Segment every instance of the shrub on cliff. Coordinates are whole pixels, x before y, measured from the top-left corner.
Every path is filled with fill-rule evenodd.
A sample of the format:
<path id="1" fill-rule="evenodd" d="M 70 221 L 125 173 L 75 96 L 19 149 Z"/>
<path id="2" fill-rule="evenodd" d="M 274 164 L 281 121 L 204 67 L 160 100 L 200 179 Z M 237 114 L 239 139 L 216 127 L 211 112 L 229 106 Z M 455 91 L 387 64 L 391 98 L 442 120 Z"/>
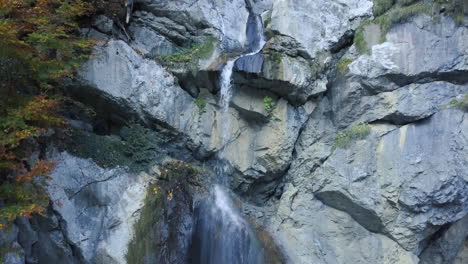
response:
<path id="1" fill-rule="evenodd" d="M 17 217 L 29 217 L 34 213 L 42 213 L 48 204 L 48 199 L 37 176 L 46 175 L 54 167 L 52 162 L 31 159 L 31 154 L 38 151 L 35 137 L 44 136 L 49 128 L 65 124 L 56 113 L 60 101 L 56 97 L 57 89 L 65 78 L 73 77 L 80 64 L 89 57 L 91 49 L 95 42 L 79 36 L 79 24 L 96 12 L 114 9 L 105 7 L 121 5 L 119 0 L 0 0 L 0 204 L 0 230 Z"/>
<path id="2" fill-rule="evenodd" d="M 370 125 L 363 123 L 348 128 L 342 132 L 339 133 L 336 138 L 333 146 L 333 150 L 337 148 L 346 148 L 350 146 L 354 142 L 358 140 L 366 138 L 370 133 L 371 131 Z"/>

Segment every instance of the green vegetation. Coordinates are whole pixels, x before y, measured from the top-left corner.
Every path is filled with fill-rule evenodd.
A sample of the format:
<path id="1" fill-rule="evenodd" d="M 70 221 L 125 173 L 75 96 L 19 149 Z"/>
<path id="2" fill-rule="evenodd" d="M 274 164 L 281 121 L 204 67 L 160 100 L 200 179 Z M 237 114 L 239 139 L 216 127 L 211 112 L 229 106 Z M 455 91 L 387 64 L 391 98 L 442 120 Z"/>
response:
<path id="1" fill-rule="evenodd" d="M 465 94 L 461 100 L 460 101 L 455 98 L 451 99 L 450 101 L 450 105 L 461 109 L 467 111 L 468 111 L 468 94 Z"/>
<path id="2" fill-rule="evenodd" d="M 269 17 L 265 19 L 264 23 L 263 27 L 264 25 L 264 28 L 267 28 L 269 24 L 270 24 L 272 20 L 271 16 L 269 16 Z"/>
<path id="3" fill-rule="evenodd" d="M 120 132 L 120 136 L 102 136 L 93 134 L 79 130 L 72 130 L 71 129 L 66 148 L 76 155 L 87 158 L 91 158 L 100 166 L 106 168 L 120 166 L 128 166 L 132 172 L 136 172 L 144 170 L 158 157 L 157 146 L 168 140 L 157 133 L 138 124 L 135 124 L 122 128 Z"/>
<path id="4" fill-rule="evenodd" d="M 468 2 L 464 0 L 441 0 L 429 1 L 407 0 L 397 0 L 395 5 L 394 0 L 374 0 L 374 14 L 376 18 L 372 20 L 366 20 L 355 30 L 354 43 L 359 53 L 364 54 L 368 52 L 368 49 L 365 36 L 365 26 L 372 24 L 375 24 L 379 26 L 381 30 L 381 41 L 385 41 L 385 35 L 390 30 L 393 25 L 405 22 L 410 18 L 420 14 L 425 14 L 432 15 L 432 20 L 436 23 L 440 22 L 440 17 L 444 14 L 450 16 L 455 20 L 457 24 L 461 24 L 468 13 Z M 443 14 L 433 13 L 434 12 L 438 12 L 443 6 L 445 10 Z"/>
<path id="5" fill-rule="evenodd" d="M 338 73 L 343 74 L 349 71 L 349 67 L 348 69 L 349 64 L 353 62 L 353 59 L 349 58 L 342 58 L 337 64 L 337 69 Z"/>
<path id="6" fill-rule="evenodd" d="M 352 143 L 358 140 L 366 138 L 370 133 L 371 129 L 369 125 L 364 123 L 362 123 L 357 125 L 349 127 L 349 128 L 342 132 L 338 134 L 333 145 L 332 150 L 334 150 L 337 148 L 345 148 L 349 147 Z"/>
<path id="7" fill-rule="evenodd" d="M 6 227 L 18 217 L 30 217 L 34 214 L 43 214 L 49 202 L 43 186 L 47 175 L 54 167 L 54 163 L 44 160 L 33 161 L 32 154 L 40 151 L 36 138 L 46 138 L 47 131 L 51 128 L 66 125 L 57 113 L 61 103 L 58 96 L 60 87 L 65 78 L 73 78 L 78 68 L 89 56 L 95 41 L 82 37 L 79 32 L 80 23 L 97 12 L 114 16 L 120 8 L 120 4 L 111 3 L 106 0 L 56 0 L 52 1 L 36 0 L 22 0 L 8 1 L 0 0 L 0 205 L 0 230 Z"/>
<path id="8" fill-rule="evenodd" d="M 383 35 L 394 25 L 406 21 L 406 20 L 419 14 L 430 14 L 432 9 L 432 4 L 425 2 L 418 2 L 408 6 L 402 6 L 390 9 L 389 11 L 375 19 L 375 22 L 380 25 L 381 30 Z"/>
<path id="9" fill-rule="evenodd" d="M 189 63 L 196 62 L 200 59 L 206 59 L 210 57 L 214 50 L 216 46 L 217 39 L 214 37 L 209 37 L 205 42 L 201 43 L 194 44 L 191 48 L 184 49 L 176 53 L 169 55 L 158 55 L 155 57 L 166 63 L 170 64 L 185 63 Z"/>
<path id="10" fill-rule="evenodd" d="M 373 12 L 375 16 L 378 16 L 384 13 L 392 7 L 394 3 L 394 0 L 373 0 L 374 5 L 373 6 Z"/>
<path id="11" fill-rule="evenodd" d="M 264 96 L 263 102 L 263 106 L 265 111 L 269 114 L 274 110 L 275 104 L 272 98 L 267 96 L 265 98 Z"/>
<path id="12" fill-rule="evenodd" d="M 446 9 L 445 13 L 451 16 L 455 21 L 458 25 L 461 25 L 463 21 L 468 14 L 468 2 L 465 0 L 435 0 L 436 3 L 438 8 L 443 7 Z"/>
<path id="13" fill-rule="evenodd" d="M 149 186 L 145 199 L 144 206 L 141 211 L 139 220 L 134 227 L 135 233 L 129 245 L 127 254 L 126 255 L 127 263 L 145 263 L 145 257 L 158 251 L 157 249 L 162 246 L 168 246 L 158 244 L 159 239 L 165 235 L 160 234 L 166 230 L 160 228 L 159 224 L 162 219 L 166 218 L 165 222 L 167 222 L 171 225 L 177 225 L 177 219 L 168 220 L 170 213 L 165 211 L 164 208 L 168 208 L 167 204 L 174 200 L 181 202 L 186 201 L 186 189 L 187 182 L 205 172 L 204 171 L 192 165 L 185 162 L 173 160 L 165 163 L 161 168 L 161 177 L 162 181 L 158 181 L 158 184 L 153 184 Z M 177 234 L 168 234 L 171 236 Z"/>
<path id="14" fill-rule="evenodd" d="M 368 52 L 367 42 L 366 42 L 364 34 L 365 32 L 365 26 L 369 24 L 370 24 L 370 20 L 366 20 L 356 29 L 354 37 L 354 43 L 358 52 L 361 54 L 364 54 Z"/>
<path id="15" fill-rule="evenodd" d="M 271 53 L 271 57 L 272 57 L 274 63 L 278 65 L 281 64 L 282 59 L 282 55 L 281 53 L 276 51 L 272 51 Z"/>
<path id="16" fill-rule="evenodd" d="M 205 100 L 201 98 L 197 98 L 195 101 L 195 103 L 197 106 L 199 110 L 199 113 L 200 115 L 206 112 L 206 108 L 205 110 L 207 104 L 206 100 Z"/>

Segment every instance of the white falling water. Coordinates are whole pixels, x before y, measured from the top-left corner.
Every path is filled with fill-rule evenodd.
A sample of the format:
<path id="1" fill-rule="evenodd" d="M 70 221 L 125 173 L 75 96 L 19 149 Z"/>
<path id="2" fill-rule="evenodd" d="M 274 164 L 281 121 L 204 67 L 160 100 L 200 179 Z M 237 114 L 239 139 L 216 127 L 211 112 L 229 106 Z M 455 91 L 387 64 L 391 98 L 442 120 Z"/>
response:
<path id="1" fill-rule="evenodd" d="M 234 225 L 239 226 L 244 223 L 243 222 L 243 221 L 236 212 L 232 205 L 232 202 L 230 198 L 226 192 L 221 186 L 217 185 L 216 185 L 214 189 L 215 204 L 218 210 L 220 210 L 223 215 L 223 218 L 228 219 L 229 219 L 231 223 L 236 224 Z"/>
<path id="2" fill-rule="evenodd" d="M 196 222 L 192 245 L 192 264 L 264 264 L 264 254 L 258 240 L 246 221 L 244 221 L 231 199 L 228 192 L 224 188 L 219 185 L 215 185 L 208 199 L 204 199 L 196 209 Z M 263 36 L 263 27 L 259 17 L 256 17 L 256 22 L 258 36 L 254 51 L 229 60 L 223 69 L 220 78 L 221 83 L 220 96 L 221 116 L 221 141 L 223 148 L 226 144 L 230 134 L 229 104 L 232 96 L 232 79 L 233 69 L 236 61 L 240 58 L 257 54 L 263 47 L 265 43 Z"/>
<path id="3" fill-rule="evenodd" d="M 199 206 L 195 209 L 196 222 L 192 240 L 192 254 L 190 263 L 195 264 L 265 264 L 265 259 L 264 250 L 260 244 L 255 234 L 251 229 L 247 221 L 243 220 L 225 188 L 216 185 L 212 191 L 210 197 L 202 201 Z"/>
<path id="4" fill-rule="evenodd" d="M 221 101 L 220 104 L 222 109 L 221 138 L 221 145 L 223 146 L 227 144 L 227 140 L 229 137 L 231 127 L 230 126 L 230 119 L 228 115 L 229 110 L 229 106 L 232 96 L 232 79 L 233 69 L 236 61 L 241 58 L 254 55 L 261 51 L 266 43 L 264 38 L 263 25 L 260 16 L 256 16 L 256 24 L 258 35 L 258 42 L 255 49 L 251 52 L 246 54 L 241 55 L 229 60 L 224 67 L 221 73 L 221 86 L 220 97 Z"/>

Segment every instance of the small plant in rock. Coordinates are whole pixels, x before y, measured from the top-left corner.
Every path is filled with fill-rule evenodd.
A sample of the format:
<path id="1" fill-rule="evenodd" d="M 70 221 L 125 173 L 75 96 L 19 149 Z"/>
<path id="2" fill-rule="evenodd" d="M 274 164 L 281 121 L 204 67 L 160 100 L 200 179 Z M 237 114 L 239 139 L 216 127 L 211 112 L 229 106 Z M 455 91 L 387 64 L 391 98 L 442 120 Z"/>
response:
<path id="1" fill-rule="evenodd" d="M 263 106 L 265 111 L 269 114 L 274 110 L 275 104 L 272 98 L 267 96 L 265 98 L 264 96 L 263 102 Z"/>
<path id="2" fill-rule="evenodd" d="M 394 2 L 394 0 L 374 0 L 373 11 L 374 15 L 377 16 L 378 16 L 384 13 L 393 6 Z"/>
<path id="3" fill-rule="evenodd" d="M 347 73 L 349 70 L 348 65 L 353 62 L 353 59 L 349 58 L 342 58 L 337 64 L 337 69 L 338 73 L 343 74 Z"/>
<path id="4" fill-rule="evenodd" d="M 356 48 L 361 55 L 367 53 L 368 51 L 367 43 L 364 35 L 365 31 L 365 26 L 370 24 L 371 23 L 370 20 L 365 20 L 356 30 L 354 37 L 354 43 L 356 47 Z"/>
<path id="5" fill-rule="evenodd" d="M 199 110 L 199 113 L 200 115 L 206 112 L 206 108 L 205 110 L 207 104 L 206 100 L 205 100 L 201 98 L 197 98 L 195 101 L 195 103 Z"/>
<path id="6" fill-rule="evenodd" d="M 333 145 L 332 150 L 334 150 L 337 148 L 346 148 L 350 146 L 354 142 L 365 138 L 370 134 L 371 130 L 370 126 L 369 125 L 365 123 L 362 123 L 357 125 L 348 128 L 344 131 L 338 134 Z"/>
<path id="7" fill-rule="evenodd" d="M 451 99 L 450 101 L 450 105 L 464 110 L 467 111 L 468 109 L 468 94 L 465 94 L 461 100 L 457 100 L 456 98 Z"/>
<path id="8" fill-rule="evenodd" d="M 188 48 L 180 50 L 180 51 L 170 55 L 157 55 L 156 58 L 158 58 L 164 62 L 168 64 L 189 63 L 197 61 L 200 59 L 207 59 L 212 53 L 216 45 L 216 38 L 210 36 L 206 41 L 201 43 L 197 43 Z"/>

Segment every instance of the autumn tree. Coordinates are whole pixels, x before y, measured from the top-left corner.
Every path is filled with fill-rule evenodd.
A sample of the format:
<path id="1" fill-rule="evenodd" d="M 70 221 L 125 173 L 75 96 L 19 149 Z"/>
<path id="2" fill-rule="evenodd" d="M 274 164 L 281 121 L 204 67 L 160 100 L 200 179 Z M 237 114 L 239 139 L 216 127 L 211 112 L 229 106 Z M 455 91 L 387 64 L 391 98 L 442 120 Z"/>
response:
<path id="1" fill-rule="evenodd" d="M 54 168 L 54 162 L 43 160 L 30 161 L 33 150 L 29 143 L 42 136 L 51 128 L 66 124 L 56 113 L 61 103 L 57 96 L 58 87 L 64 78 L 73 78 L 80 64 L 88 58 L 95 41 L 85 38 L 79 34 L 79 26 L 89 20 L 92 15 L 101 12 L 115 19 L 120 15 L 119 11 L 125 4 L 126 0 L 0 0 L 0 206 L 0 229 L 18 217 L 30 217 L 35 213 L 43 213 L 48 205 L 48 198 L 44 189 L 44 178 Z"/>

